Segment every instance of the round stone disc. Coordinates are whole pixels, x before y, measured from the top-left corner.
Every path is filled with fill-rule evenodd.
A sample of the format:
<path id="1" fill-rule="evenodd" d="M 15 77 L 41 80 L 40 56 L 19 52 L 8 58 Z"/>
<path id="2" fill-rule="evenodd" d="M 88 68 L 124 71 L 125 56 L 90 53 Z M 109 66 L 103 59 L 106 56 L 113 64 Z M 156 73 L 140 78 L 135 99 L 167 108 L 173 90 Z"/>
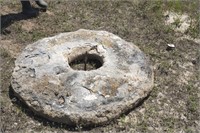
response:
<path id="1" fill-rule="evenodd" d="M 133 108 L 149 94 L 153 86 L 153 72 L 148 60 L 142 51 L 132 43 L 124 41 L 124 40 L 113 34 L 105 31 L 100 31 L 84 30 L 82 29 L 74 32 L 62 33 L 53 37 L 45 38 L 27 46 L 15 62 L 15 66 L 11 83 L 15 95 L 21 99 L 25 103 L 36 113 L 52 121 L 65 123 L 69 125 L 75 125 L 80 124 L 83 126 L 96 125 L 103 124 L 119 116 Z"/>

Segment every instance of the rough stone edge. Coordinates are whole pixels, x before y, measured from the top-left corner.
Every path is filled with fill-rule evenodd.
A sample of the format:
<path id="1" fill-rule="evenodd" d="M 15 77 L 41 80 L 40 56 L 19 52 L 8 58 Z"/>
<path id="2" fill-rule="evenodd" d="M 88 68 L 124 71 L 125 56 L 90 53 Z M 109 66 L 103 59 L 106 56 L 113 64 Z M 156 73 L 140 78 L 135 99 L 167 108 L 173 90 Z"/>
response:
<path id="1" fill-rule="evenodd" d="M 138 104 L 142 102 L 150 93 L 151 92 L 153 87 L 154 79 L 153 67 L 152 67 L 149 59 L 144 52 L 143 53 L 145 56 L 145 60 L 147 65 L 148 63 L 150 70 L 151 68 L 152 73 L 151 78 L 152 76 L 152 81 L 149 82 L 150 85 L 151 83 L 151 87 L 146 87 L 146 89 L 141 89 L 143 90 L 142 93 L 143 93 L 142 96 L 135 98 L 131 97 L 131 101 L 135 101 L 133 102 L 128 101 L 130 106 L 127 107 L 127 105 L 123 104 L 125 106 L 128 108 L 124 108 L 123 109 L 119 111 L 122 113 L 117 113 L 119 114 L 113 116 L 113 115 L 109 117 L 105 116 L 103 116 L 107 118 L 107 120 L 100 121 L 95 121 L 95 123 L 91 123 L 91 120 L 80 119 L 80 117 L 78 121 L 75 121 L 73 117 L 72 118 L 68 118 L 69 120 L 68 122 L 65 122 L 63 117 L 53 117 L 46 114 L 42 111 L 38 111 L 33 108 L 34 107 L 28 106 L 29 105 L 25 102 L 27 102 L 27 100 L 24 101 L 22 97 L 17 93 L 16 93 L 12 87 L 11 87 L 14 93 L 14 95 L 20 99 L 20 101 L 26 105 L 27 105 L 30 110 L 31 110 L 36 114 L 39 116 L 41 116 L 44 118 L 53 122 L 64 123 L 71 126 L 76 126 L 77 124 L 75 123 L 79 123 L 79 125 L 86 127 L 91 126 L 95 126 L 102 125 L 108 123 L 113 120 L 118 118 L 125 113 L 129 112 L 134 109 L 134 108 L 138 106 Z M 54 35 L 53 37 L 47 37 L 39 40 L 33 43 L 32 44 L 32 45 L 44 41 L 48 38 L 54 39 Z M 59 36 L 61 37 L 70 33 L 60 33 L 55 36 Z M 72 32 L 83 31 L 88 31 L 84 29 L 80 29 Z M 106 31 L 100 30 L 99 31 L 101 31 L 106 32 L 111 35 L 118 36 Z M 134 47 L 135 47 L 141 51 L 138 46 L 134 45 Z M 116 114 L 116 112 L 112 113 L 110 114 Z M 124 40 L 125 42 L 130 43 L 132 42 L 128 42 Z M 90 113 L 90 117 L 91 119 L 91 115 Z M 120 101 L 121 102 L 125 100 Z M 97 31 L 99 30 L 95 30 Z M 122 107 L 121 105 L 120 107 Z M 13 79 L 12 80 L 13 82 Z M 70 121 L 70 124 L 69 122 Z"/>

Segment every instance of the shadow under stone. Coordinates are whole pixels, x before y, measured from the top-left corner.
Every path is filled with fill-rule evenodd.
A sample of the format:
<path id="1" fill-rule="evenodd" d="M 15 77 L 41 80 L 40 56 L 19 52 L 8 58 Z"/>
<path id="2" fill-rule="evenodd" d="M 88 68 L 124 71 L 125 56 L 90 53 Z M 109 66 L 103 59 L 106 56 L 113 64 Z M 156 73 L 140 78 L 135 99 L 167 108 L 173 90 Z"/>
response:
<path id="1" fill-rule="evenodd" d="M 21 100 L 17 97 L 16 98 L 15 93 L 11 85 L 9 88 L 9 98 L 10 98 L 12 103 L 18 107 L 16 108 L 20 108 L 20 110 L 24 113 L 29 117 L 30 117 L 39 122 L 43 124 L 43 126 L 47 126 L 52 127 L 59 129 L 62 129 L 70 131 L 89 131 L 95 128 L 100 127 L 104 127 L 108 125 L 109 124 L 113 124 L 117 123 L 117 118 L 113 120 L 111 120 L 106 123 L 102 125 L 93 125 L 85 127 L 82 127 L 82 125 L 71 126 L 67 125 L 68 124 L 54 122 L 38 115 L 33 112 L 28 106 L 28 105 Z M 151 91 L 148 96 L 143 99 L 142 101 L 138 102 L 134 108 L 127 111 L 122 115 L 127 115 L 136 108 L 140 106 L 144 103 L 145 99 L 146 101 L 150 95 Z"/>
<path id="2" fill-rule="evenodd" d="M 28 105 L 21 100 L 16 96 L 14 91 L 13 90 L 12 86 L 9 86 L 9 98 L 10 98 L 12 103 L 24 113 L 29 117 L 30 117 L 39 122 L 44 126 L 54 127 L 55 128 L 60 129 L 64 129 L 70 131 L 88 131 L 96 127 L 99 127 L 97 126 L 93 126 L 95 125 L 91 126 L 83 127 L 80 125 L 72 126 L 66 125 L 68 124 L 54 122 L 38 115 L 39 114 L 35 114 L 28 106 Z"/>

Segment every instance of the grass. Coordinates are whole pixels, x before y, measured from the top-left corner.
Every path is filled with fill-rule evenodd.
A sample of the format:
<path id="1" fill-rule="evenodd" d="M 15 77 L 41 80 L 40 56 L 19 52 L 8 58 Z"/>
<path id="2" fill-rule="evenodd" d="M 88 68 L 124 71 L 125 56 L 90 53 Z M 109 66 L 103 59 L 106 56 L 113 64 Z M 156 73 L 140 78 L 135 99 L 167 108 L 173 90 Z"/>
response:
<path id="1" fill-rule="evenodd" d="M 47 13 L 40 13 L 39 17 L 31 19 L 18 21 L 14 22 L 3 30 L 9 31 L 1 35 L 1 40 L 12 40 L 12 46 L 22 50 L 25 46 L 42 38 L 52 36 L 62 32 L 68 32 L 77 30 L 82 28 L 94 30 L 105 30 L 113 33 L 128 41 L 132 42 L 136 45 L 149 57 L 154 68 L 155 80 L 155 85 L 149 97 L 141 105 L 125 115 L 107 125 L 93 128 L 87 130 L 79 126 L 73 129 L 65 125 L 52 123 L 44 120 L 35 116 L 25 107 L 18 106 L 9 96 L 10 77 L 14 66 L 14 58 L 10 49 L 9 45 L 1 45 L 0 53 L 1 65 L 1 111 L 5 111 L 1 115 L 1 124 L 2 132 L 49 132 L 53 131 L 60 132 L 69 132 L 72 130 L 91 132 L 178 132 L 182 131 L 187 132 L 197 132 L 199 129 L 197 124 L 199 120 L 199 92 L 198 87 L 199 78 L 198 63 L 200 56 L 198 49 L 200 44 L 188 39 L 179 39 L 184 36 L 188 36 L 193 38 L 200 39 L 199 32 L 199 0 L 187 1 L 178 0 L 174 1 L 164 1 L 160 0 L 150 1 L 145 0 L 141 1 L 134 1 L 130 0 L 124 1 L 60 1 L 55 1 L 47 0 L 49 7 Z M 181 33 L 174 31 L 172 27 L 164 24 L 165 17 L 162 15 L 166 11 L 173 11 L 181 14 L 186 13 L 194 20 L 186 33 Z M 20 12 L 21 8 L 19 1 L 0 1 L 1 5 L 1 11 Z M 165 51 L 168 43 L 175 43 L 175 50 L 169 51 Z M 34 25 L 30 31 L 24 27 L 32 27 L 28 24 Z M 180 22 L 178 21 L 174 24 L 178 26 Z M 18 43 L 22 47 L 16 47 Z"/>
<path id="2" fill-rule="evenodd" d="M 0 57 L 4 59 L 1 63 L 4 65 L 0 67 L 5 71 L 1 71 L 1 75 L 0 73 L 1 79 L 1 92 L 3 92 L 7 90 L 7 87 L 9 87 L 9 83 L 6 81 L 9 81 L 11 77 L 12 70 L 14 63 L 14 59 L 13 59 L 8 51 L 2 48 L 0 48 Z M 9 68 L 11 69 L 6 69 Z"/>

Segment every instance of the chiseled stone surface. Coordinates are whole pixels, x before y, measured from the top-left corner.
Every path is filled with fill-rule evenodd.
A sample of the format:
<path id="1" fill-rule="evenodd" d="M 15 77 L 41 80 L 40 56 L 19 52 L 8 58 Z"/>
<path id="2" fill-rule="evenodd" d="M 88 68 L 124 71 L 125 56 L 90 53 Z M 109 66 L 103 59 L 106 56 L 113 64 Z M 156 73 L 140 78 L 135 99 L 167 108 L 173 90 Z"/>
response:
<path id="1" fill-rule="evenodd" d="M 22 53 L 16 60 L 11 83 L 16 96 L 17 96 L 23 101 L 37 114 L 55 122 L 60 122 L 72 125 L 81 124 L 82 126 L 97 125 L 105 123 L 121 115 L 127 111 L 135 107 L 140 101 L 146 97 L 153 87 L 153 73 L 152 68 L 144 54 L 138 47 L 131 43 L 125 41 L 113 34 L 105 31 L 100 31 L 84 30 L 82 29 L 74 32 L 62 33 L 53 37 L 45 38 L 27 46 Z M 98 55 L 102 60 L 103 65 L 98 69 L 89 71 L 77 70 L 73 70 L 68 63 L 76 57 L 85 53 L 86 52 L 89 54 Z"/>

